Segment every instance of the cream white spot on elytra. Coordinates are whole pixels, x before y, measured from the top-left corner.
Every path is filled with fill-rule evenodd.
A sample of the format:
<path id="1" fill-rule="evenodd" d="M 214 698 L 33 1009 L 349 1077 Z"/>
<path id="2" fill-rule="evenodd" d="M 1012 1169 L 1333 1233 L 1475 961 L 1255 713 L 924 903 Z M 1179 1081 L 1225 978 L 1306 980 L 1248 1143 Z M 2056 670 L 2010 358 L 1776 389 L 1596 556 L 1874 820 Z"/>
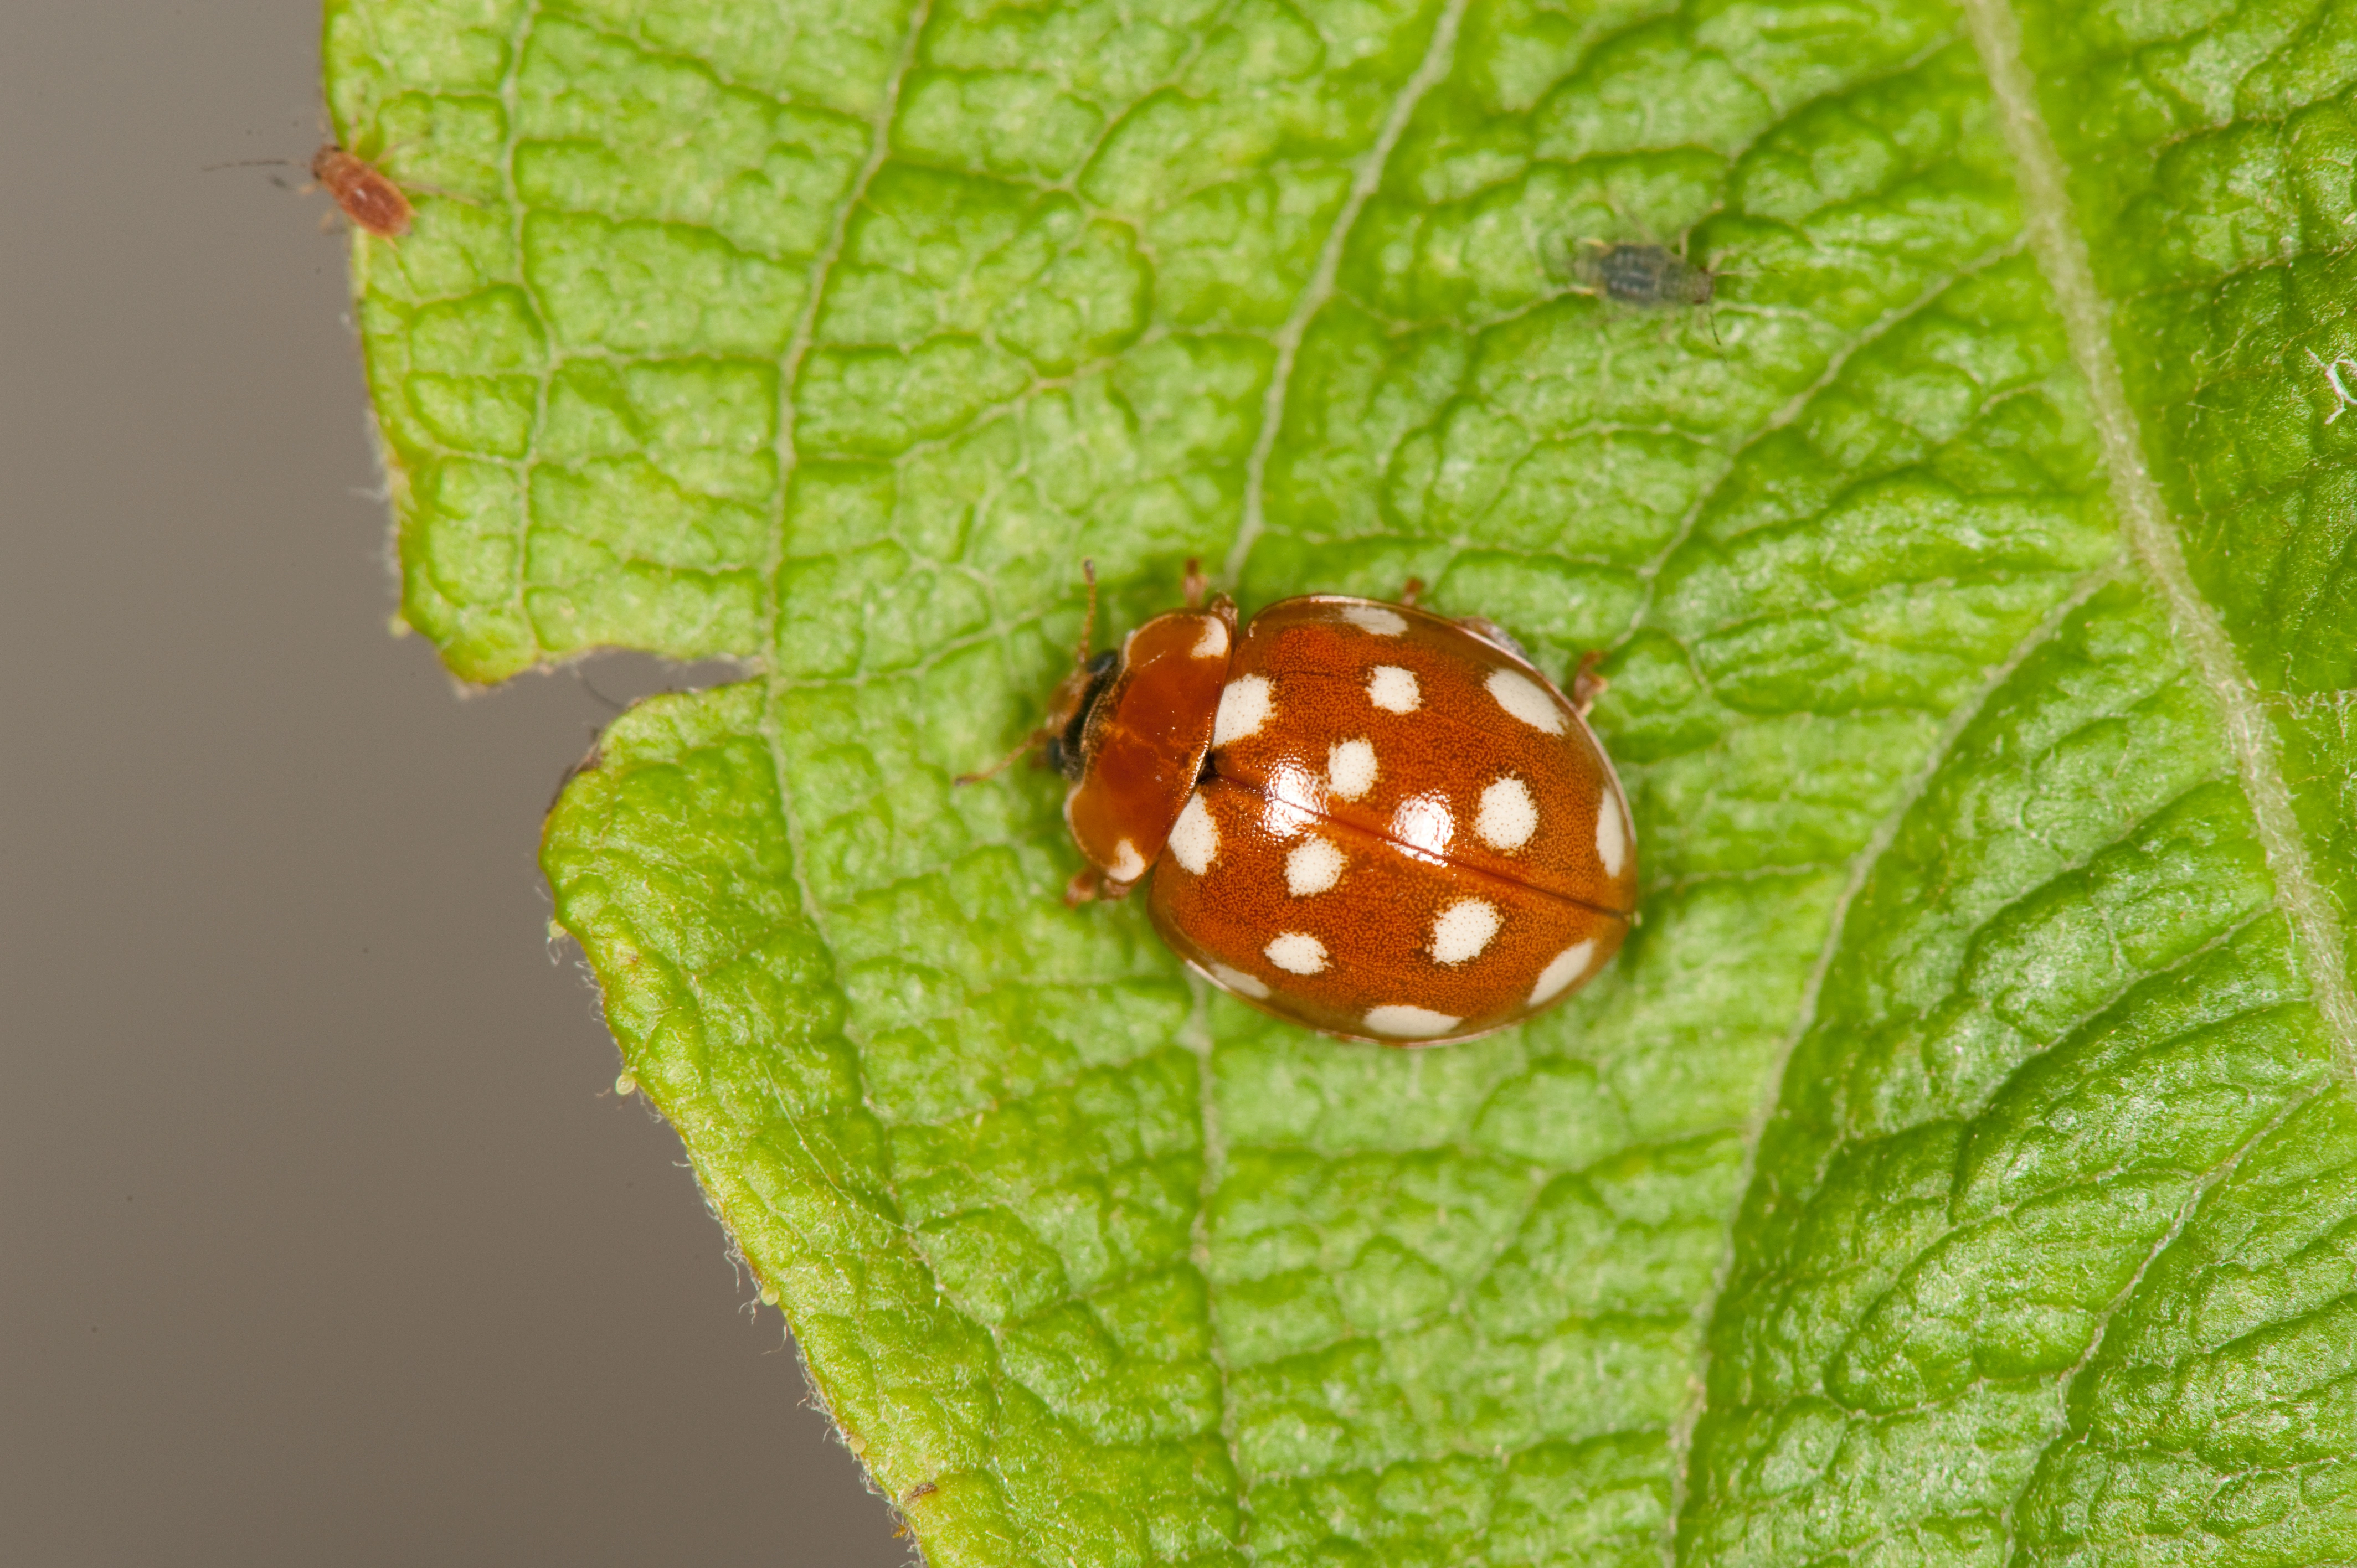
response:
<path id="1" fill-rule="evenodd" d="M 1341 618 L 1372 635 L 1382 637 L 1398 637 L 1407 630 L 1406 619 L 1392 609 L 1371 604 L 1353 604 L 1341 607 L 1339 612 Z"/>
<path id="2" fill-rule="evenodd" d="M 1228 630 L 1224 623 L 1216 617 L 1207 617 L 1197 642 L 1190 650 L 1190 657 L 1198 659 L 1224 659 L 1229 651 L 1230 640 Z"/>
<path id="3" fill-rule="evenodd" d="M 1538 824 L 1537 808 L 1526 786 L 1518 779 L 1505 776 L 1487 786 L 1479 800 L 1474 832 L 1483 842 L 1501 851 L 1514 851 L 1529 842 Z"/>
<path id="4" fill-rule="evenodd" d="M 1327 892 L 1336 885 L 1347 862 L 1343 853 L 1327 839 L 1312 837 L 1297 845 L 1286 856 L 1286 875 L 1289 893 L 1297 897 Z"/>
<path id="5" fill-rule="evenodd" d="M 1459 1017 L 1409 1004 L 1386 1004 L 1372 1008 L 1365 1015 L 1364 1025 L 1372 1032 L 1388 1036 L 1405 1038 L 1426 1038 L 1445 1033 L 1462 1022 Z"/>
<path id="6" fill-rule="evenodd" d="M 1218 828 L 1206 805 L 1200 789 L 1191 794 L 1171 831 L 1167 843 L 1169 854 L 1185 870 L 1200 876 L 1206 873 L 1217 856 L 1220 838 Z"/>
<path id="7" fill-rule="evenodd" d="M 1361 798 L 1372 788 L 1378 770 L 1376 755 L 1371 742 L 1363 737 L 1339 742 L 1329 748 L 1328 777 L 1329 792 L 1337 798 L 1351 801 Z"/>
<path id="8" fill-rule="evenodd" d="M 1627 834 L 1620 804 L 1616 792 L 1607 788 L 1599 806 L 1596 832 L 1596 844 L 1598 856 L 1607 875 L 1618 877 L 1626 859 Z"/>
<path id="9" fill-rule="evenodd" d="M 1301 932 L 1285 932 L 1271 940 L 1263 950 L 1269 961 L 1282 970 L 1298 975 L 1315 975 L 1327 968 L 1328 953 L 1324 944 L 1315 936 Z"/>
<path id="10" fill-rule="evenodd" d="M 1207 961 L 1204 969 L 1216 982 L 1232 992 L 1257 1000 L 1266 1000 L 1270 994 L 1270 987 L 1256 977 L 1222 963 Z"/>
<path id="11" fill-rule="evenodd" d="M 1212 744 L 1217 748 L 1251 736 L 1264 725 L 1273 711 L 1272 683 L 1265 675 L 1246 674 L 1228 682 L 1223 689 L 1216 713 Z"/>
<path id="12" fill-rule="evenodd" d="M 1501 669 L 1491 671 L 1485 683 L 1488 692 L 1507 714 L 1523 723 L 1554 736 L 1565 733 L 1565 717 L 1554 699 L 1536 682 L 1516 671 Z"/>
<path id="13" fill-rule="evenodd" d="M 1310 827 L 1324 809 L 1325 785 L 1316 775 L 1294 763 L 1285 762 L 1272 769 L 1264 794 L 1263 818 L 1265 830 L 1274 838 L 1289 839 Z"/>
<path id="14" fill-rule="evenodd" d="M 1114 880 L 1125 883 L 1133 882 L 1143 876 L 1146 869 L 1146 864 L 1132 841 L 1125 837 L 1117 842 L 1111 865 L 1106 869 Z"/>
<path id="15" fill-rule="evenodd" d="M 1447 796 L 1437 792 L 1426 792 L 1409 797 L 1395 809 L 1391 824 L 1391 836 L 1405 846 L 1426 856 L 1437 858 L 1443 854 L 1454 835 L 1454 822 Z"/>
<path id="16" fill-rule="evenodd" d="M 1585 973 L 1589 965 L 1596 945 L 1592 938 L 1574 944 L 1550 961 L 1541 972 L 1528 1000 L 1528 1006 L 1537 1007 L 1554 999 Z"/>
<path id="17" fill-rule="evenodd" d="M 1501 927 L 1501 917 L 1494 905 L 1479 898 L 1464 898 L 1447 906 L 1434 920 L 1429 949 L 1432 957 L 1443 964 L 1458 965 L 1480 955 Z"/>
<path id="18" fill-rule="evenodd" d="M 1370 670 L 1368 683 L 1368 695 L 1373 705 L 1389 712 L 1405 714 L 1415 711 L 1421 704 L 1420 688 L 1416 676 L 1410 671 L 1399 666 L 1377 665 Z"/>

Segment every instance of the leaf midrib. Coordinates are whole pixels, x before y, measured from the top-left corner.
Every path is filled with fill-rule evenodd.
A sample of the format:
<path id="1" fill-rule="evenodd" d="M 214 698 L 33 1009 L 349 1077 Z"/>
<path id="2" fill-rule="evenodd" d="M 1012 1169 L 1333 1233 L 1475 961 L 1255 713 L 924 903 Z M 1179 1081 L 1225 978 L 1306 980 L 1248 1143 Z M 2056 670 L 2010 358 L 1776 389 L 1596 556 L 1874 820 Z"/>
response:
<path id="1" fill-rule="evenodd" d="M 2095 284 L 2087 240 L 2075 220 L 2060 155 L 2044 123 L 2020 48 L 2018 21 L 2004 0 L 1962 0 L 1967 25 L 1996 106 L 2026 218 L 2024 237 L 2055 300 L 2074 365 L 2083 379 L 2127 553 L 2162 596 L 2192 674 L 2216 704 L 2275 888 L 2273 908 L 2284 917 L 2330 1040 L 2339 1082 L 2357 1078 L 2357 1006 L 2343 963 L 2344 935 L 2314 869 L 2294 811 L 2275 736 L 2221 619 L 2194 584 L 2165 502 L 2145 463 L 2141 424 L 2128 400 L 2109 331 L 2110 307 Z M 1855 858 L 1794 1018 L 1767 1073 L 1758 1111 L 1744 1133 L 1738 1191 L 1749 1192 L 1764 1129 L 1781 1102 L 1791 1056 L 1813 1022 L 1824 980 L 1841 945 L 1849 909 L 1904 822 L 1987 701 L 2100 588 L 2122 575 L 2116 561 L 2085 575 L 1951 716 L 1900 798 Z M 2113 1300 L 2096 1314 L 2086 1350 L 2056 1381 L 2057 1410 L 2064 1410 L 2076 1378 L 2099 1356 L 2111 1324 L 2207 1197 L 2261 1143 L 2337 1080 L 2330 1073 L 2287 1103 L 2193 1183 L 2178 1212 Z M 1661 1545 L 1663 1568 L 1676 1568 L 1678 1530 L 1688 1501 L 1693 1432 L 1706 1409 L 1710 1341 L 1699 1333 L 1694 1396 L 1672 1423 L 1673 1492 Z M 1730 1215 L 1727 1249 L 1694 1323 L 1705 1331 L 1731 1274 L 1735 1236 Z M 2015 1498 L 2003 1511 L 2002 1532 L 2008 1557 L 2015 1548 Z M 2040 1457 L 2070 1435 L 2067 1421 L 2057 1427 Z M 1787 407 L 1794 413 L 1815 388 Z"/>
<path id="2" fill-rule="evenodd" d="M 1963 0 L 1968 27 L 1990 84 L 2027 215 L 2027 236 L 2064 325 L 2072 360 L 2085 381 L 2105 467 L 2128 545 L 2169 607 L 2170 623 L 2200 682 L 2217 705 L 2276 889 L 2275 905 L 2292 926 L 2294 953 L 2308 979 L 2342 1080 L 2357 1082 L 2357 1005 L 2344 965 L 2345 934 L 2316 873 L 2294 810 L 2272 728 L 2221 618 L 2194 583 L 2168 507 L 2147 466 L 2141 423 L 2129 403 L 2110 333 L 2111 307 L 2095 282 L 2087 239 L 2076 221 L 2061 158 L 2044 121 L 2021 49 L 2018 23 L 2004 0 Z"/>
<path id="3" fill-rule="evenodd" d="M 2215 702 L 2274 886 L 2273 906 L 2289 926 L 2293 956 L 2309 981 L 2310 999 L 2326 1028 L 2335 1069 L 2293 1098 L 2191 1186 L 2170 1224 L 2097 1317 L 2085 1351 L 2056 1385 L 2064 1411 L 2076 1379 L 2100 1355 L 2115 1316 L 2137 1294 L 2152 1264 L 2172 1246 L 2205 1198 L 2257 1146 L 2328 1088 L 2357 1078 L 2357 1007 L 2343 962 L 2345 935 L 2319 880 L 2294 811 L 2275 735 L 2219 615 L 2195 585 L 2167 505 L 2147 466 L 2141 422 L 2129 403 L 2110 332 L 2111 308 L 2095 282 L 2087 238 L 2078 223 L 2059 151 L 2044 121 L 2021 49 L 2018 22 L 2004 0 L 1963 0 L 1967 23 L 1995 99 L 2025 209 L 2027 237 L 2062 319 L 2072 360 L 2085 381 L 2104 464 L 2128 548 L 2162 596 L 2193 674 Z M 2003 1510 L 2003 1533 L 2008 1558 L 2015 1553 L 2018 1496 Z M 2044 1445 L 2040 1459 L 2071 1435 L 2067 1418 Z"/>

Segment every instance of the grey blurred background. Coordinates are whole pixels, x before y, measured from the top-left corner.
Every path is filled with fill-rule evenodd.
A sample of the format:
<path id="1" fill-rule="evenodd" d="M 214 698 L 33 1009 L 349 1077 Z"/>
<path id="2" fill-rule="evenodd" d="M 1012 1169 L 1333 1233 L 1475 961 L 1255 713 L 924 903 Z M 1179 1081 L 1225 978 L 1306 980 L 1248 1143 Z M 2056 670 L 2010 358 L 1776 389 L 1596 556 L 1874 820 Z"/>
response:
<path id="1" fill-rule="evenodd" d="M 423 642 L 388 635 L 393 599 L 339 237 L 318 228 L 327 202 L 227 159 L 308 156 L 320 137 L 316 0 L 17 0 L 0 6 L 0 1556 L 8 1564 L 719 1563 L 895 1565 L 909 1553 L 808 1394 L 776 1313 L 755 1310 L 666 1129 L 609 1090 L 619 1063 L 570 949 L 552 950 L 533 853 L 542 811 L 616 700 L 710 675 L 618 658 L 490 693 L 462 697 Z"/>

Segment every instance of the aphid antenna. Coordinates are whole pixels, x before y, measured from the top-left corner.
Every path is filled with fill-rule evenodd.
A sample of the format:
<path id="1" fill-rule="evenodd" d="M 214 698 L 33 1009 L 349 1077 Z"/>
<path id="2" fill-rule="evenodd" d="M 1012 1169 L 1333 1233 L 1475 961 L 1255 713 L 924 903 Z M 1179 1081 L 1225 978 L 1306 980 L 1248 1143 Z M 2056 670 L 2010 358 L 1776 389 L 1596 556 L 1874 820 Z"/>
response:
<path id="1" fill-rule="evenodd" d="M 576 681 L 591 698 L 612 713 L 620 714 L 629 704 L 608 695 L 597 687 L 581 665 L 576 663 L 568 667 Z"/>
<path id="2" fill-rule="evenodd" d="M 1587 296 L 1594 296 L 1599 291 L 1580 282 L 1577 250 L 1582 245 L 1599 245 L 1603 242 L 1581 237 L 1567 237 L 1559 231 L 1551 231 L 1538 241 L 1541 266 L 1549 278 L 1561 280 L 1562 292 Z"/>
<path id="3" fill-rule="evenodd" d="M 309 169 L 317 156 L 316 152 L 311 159 L 274 158 L 235 160 L 200 166 L 201 173 L 228 168 L 256 166 L 279 166 Z M 402 148 L 416 145 L 421 138 L 412 137 L 382 147 L 373 157 L 366 161 L 378 165 Z M 323 123 L 322 148 L 333 147 L 340 151 L 350 152 L 350 148 L 329 129 L 325 129 Z"/>
<path id="4" fill-rule="evenodd" d="M 224 169 L 260 166 L 272 166 L 300 169 L 304 166 L 298 160 L 274 159 L 241 160 L 200 166 L 199 172 L 211 172 Z M 283 190 L 306 194 L 314 188 L 307 184 L 299 188 L 291 183 L 284 176 L 274 175 L 269 177 L 269 183 Z"/>

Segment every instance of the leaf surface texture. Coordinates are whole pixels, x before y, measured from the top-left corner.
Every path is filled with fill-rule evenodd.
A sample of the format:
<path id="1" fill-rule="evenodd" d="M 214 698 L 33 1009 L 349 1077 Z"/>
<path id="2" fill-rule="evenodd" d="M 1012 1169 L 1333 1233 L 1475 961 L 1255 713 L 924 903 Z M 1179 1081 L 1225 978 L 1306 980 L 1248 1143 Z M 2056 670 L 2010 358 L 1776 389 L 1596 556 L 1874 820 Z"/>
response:
<path id="1" fill-rule="evenodd" d="M 411 236 L 356 245 L 360 320 L 393 479 L 404 618 L 473 682 L 615 647 L 746 661 L 745 682 L 634 707 L 559 799 L 543 846 L 559 921 L 588 953 L 629 1070 L 677 1127 L 708 1197 L 792 1326 L 818 1390 L 934 1563 L 2326 1564 L 2357 1556 L 2357 1133 L 2346 910 L 2357 886 L 2356 384 L 2357 7 L 2341 0 L 2052 3 L 1275 0 L 1103 2 L 331 0 L 326 59 L 338 125 L 417 199 Z M 1097 561 L 1116 632 L 1172 603 L 1188 556 L 1223 564 L 1248 607 L 1296 592 L 1398 593 L 1505 625 L 1553 674 L 1608 650 L 1598 722 L 1631 790 L 1646 878 L 1643 922 L 1610 972 L 1539 1024 L 1462 1047 L 1388 1053 L 1308 1037 L 1189 984 L 1135 907 L 1062 908 L 1071 862 L 1047 775 L 952 788 L 1024 731 L 1071 655 L 1082 557 Z M 1709 311 L 1618 306 L 1578 291 L 1581 245 L 1681 242 L 1718 274 Z"/>

